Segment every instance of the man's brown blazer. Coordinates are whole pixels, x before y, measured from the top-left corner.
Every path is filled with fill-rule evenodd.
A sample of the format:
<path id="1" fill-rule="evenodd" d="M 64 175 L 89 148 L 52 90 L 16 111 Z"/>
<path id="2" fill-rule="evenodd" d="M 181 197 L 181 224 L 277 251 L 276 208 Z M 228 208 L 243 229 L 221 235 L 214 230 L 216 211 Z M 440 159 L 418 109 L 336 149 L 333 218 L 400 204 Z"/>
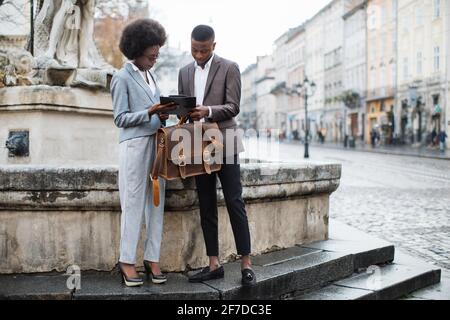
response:
<path id="1" fill-rule="evenodd" d="M 234 118 L 239 114 L 240 110 L 241 88 L 241 76 L 239 68 L 236 63 L 214 55 L 211 65 L 205 89 L 203 105 L 211 107 L 211 116 L 204 121 L 216 122 L 223 135 L 224 143 L 224 156 L 227 143 L 226 134 L 226 130 L 232 130 L 236 133 L 237 124 Z M 179 94 L 191 96 L 195 96 L 194 80 L 195 72 L 195 62 L 192 62 L 181 69 L 179 73 L 178 86 Z M 239 134 L 234 140 L 234 155 L 244 151 L 242 143 L 242 138 Z"/>

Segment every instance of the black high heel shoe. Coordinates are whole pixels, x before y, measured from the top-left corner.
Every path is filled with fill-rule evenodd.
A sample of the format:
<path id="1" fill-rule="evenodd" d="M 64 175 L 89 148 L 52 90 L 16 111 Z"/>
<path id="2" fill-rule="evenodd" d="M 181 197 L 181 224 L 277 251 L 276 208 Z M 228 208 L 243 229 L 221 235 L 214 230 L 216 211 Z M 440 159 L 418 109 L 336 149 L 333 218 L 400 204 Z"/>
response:
<path id="1" fill-rule="evenodd" d="M 163 274 L 156 275 L 154 274 L 153 273 L 151 269 L 150 263 L 146 261 L 144 261 L 143 264 L 144 264 L 145 272 L 147 276 L 147 280 L 151 280 L 154 284 L 161 284 L 166 282 L 167 280 L 167 276 Z"/>
<path id="2" fill-rule="evenodd" d="M 119 261 L 119 267 L 121 275 L 122 283 L 129 287 L 135 287 L 140 286 L 144 284 L 143 280 L 139 277 L 135 278 L 128 278 L 124 271 L 123 271 L 121 263 Z"/>

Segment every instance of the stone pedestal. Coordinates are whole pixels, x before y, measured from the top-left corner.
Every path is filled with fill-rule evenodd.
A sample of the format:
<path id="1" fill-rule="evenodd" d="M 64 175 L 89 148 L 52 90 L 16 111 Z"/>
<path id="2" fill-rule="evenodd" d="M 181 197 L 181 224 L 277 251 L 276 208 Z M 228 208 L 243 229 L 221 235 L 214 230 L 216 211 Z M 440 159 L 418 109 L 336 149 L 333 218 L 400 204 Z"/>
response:
<path id="1" fill-rule="evenodd" d="M 0 273 L 26 273 L 55 271 L 65 271 L 68 266 L 75 264 L 83 270 L 109 271 L 114 268 L 119 258 L 120 222 L 120 209 L 117 182 L 117 167 L 38 166 L 18 165 L 14 166 L 0 166 Z M 252 251 L 255 255 L 275 250 L 327 239 L 328 231 L 329 195 L 338 188 L 341 171 L 340 165 L 242 164 L 243 195 L 248 213 L 252 239 Z M 168 182 L 167 186 L 165 218 L 161 255 L 161 265 L 164 271 L 181 271 L 202 266 L 207 263 L 199 216 L 198 202 L 193 179 Z M 222 193 L 219 188 L 219 234 L 221 261 L 234 261 L 236 249 Z M 273 175 L 264 175 L 268 169 L 261 170 L 261 166 L 271 166 Z M 142 261 L 142 238 L 139 249 L 138 264 Z"/>
<path id="2" fill-rule="evenodd" d="M 36 86 L 8 87 L 0 89 L 0 146 L 0 164 L 28 164 L 39 165 L 43 164 L 66 165 L 114 165 L 118 163 L 118 129 L 114 126 L 111 97 L 108 92 L 66 87 L 61 87 L 40 85 Z M 11 132 L 28 132 L 29 142 L 29 151 L 28 156 L 21 156 L 11 157 L 5 143 Z"/>

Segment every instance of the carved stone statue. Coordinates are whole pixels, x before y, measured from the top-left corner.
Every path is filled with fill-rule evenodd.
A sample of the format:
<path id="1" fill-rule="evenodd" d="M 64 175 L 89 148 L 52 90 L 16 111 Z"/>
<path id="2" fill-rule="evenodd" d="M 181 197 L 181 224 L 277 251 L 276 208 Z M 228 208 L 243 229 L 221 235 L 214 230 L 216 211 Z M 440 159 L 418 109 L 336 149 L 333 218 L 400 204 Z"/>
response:
<path id="1" fill-rule="evenodd" d="M 33 56 L 27 51 L 23 49 L 6 50 L 0 50 L 0 88 L 6 86 L 12 86 L 29 85 L 36 84 L 33 78 L 35 73 L 34 69 L 36 66 L 36 62 Z"/>
<path id="2" fill-rule="evenodd" d="M 35 29 L 34 50 L 39 69 L 44 70 L 43 79 L 49 84 L 78 86 L 99 87 L 107 88 L 108 78 L 115 69 L 105 61 L 98 51 L 93 38 L 95 0 L 44 0 L 35 21 Z M 56 83 L 51 80 L 55 78 L 52 74 L 58 74 Z"/>

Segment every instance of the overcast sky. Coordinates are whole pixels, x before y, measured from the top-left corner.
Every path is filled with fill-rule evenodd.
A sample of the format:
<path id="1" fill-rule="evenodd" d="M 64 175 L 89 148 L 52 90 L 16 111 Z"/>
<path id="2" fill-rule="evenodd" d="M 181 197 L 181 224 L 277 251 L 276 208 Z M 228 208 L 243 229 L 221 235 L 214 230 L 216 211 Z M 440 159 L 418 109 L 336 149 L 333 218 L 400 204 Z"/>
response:
<path id="1" fill-rule="evenodd" d="M 197 24 L 209 24 L 216 30 L 216 54 L 235 61 L 239 64 L 242 72 L 250 64 L 256 62 L 256 56 L 271 53 L 274 40 L 290 28 L 297 26 L 310 18 L 331 1 L 325 0 L 248 0 L 149 0 L 150 11 L 151 17 L 161 22 L 169 35 L 169 45 L 176 47 L 180 46 L 182 50 L 190 51 L 190 33 Z"/>

